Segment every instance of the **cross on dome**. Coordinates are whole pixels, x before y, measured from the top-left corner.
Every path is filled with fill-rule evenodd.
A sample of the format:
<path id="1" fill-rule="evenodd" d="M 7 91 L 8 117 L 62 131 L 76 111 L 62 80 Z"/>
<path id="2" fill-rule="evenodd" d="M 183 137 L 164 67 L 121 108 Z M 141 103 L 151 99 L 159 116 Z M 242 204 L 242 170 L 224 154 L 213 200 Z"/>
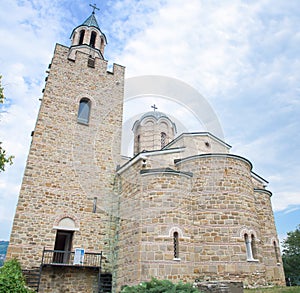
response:
<path id="1" fill-rule="evenodd" d="M 158 109 L 155 104 L 152 106 L 150 107 L 153 108 L 154 112 L 156 112 L 154 111 Z"/>

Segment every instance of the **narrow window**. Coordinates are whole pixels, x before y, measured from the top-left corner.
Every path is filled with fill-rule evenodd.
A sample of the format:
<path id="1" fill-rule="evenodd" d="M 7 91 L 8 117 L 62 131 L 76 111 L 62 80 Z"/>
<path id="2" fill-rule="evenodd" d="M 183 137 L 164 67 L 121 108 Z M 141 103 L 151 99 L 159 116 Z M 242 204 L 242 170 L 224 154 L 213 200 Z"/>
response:
<path id="1" fill-rule="evenodd" d="M 140 151 L 140 135 L 138 135 L 137 138 L 137 153 L 141 152 Z"/>
<path id="2" fill-rule="evenodd" d="M 97 197 L 94 197 L 93 204 L 93 213 L 96 213 L 97 207 Z"/>
<path id="3" fill-rule="evenodd" d="M 273 242 L 274 250 L 277 264 L 278 263 L 280 263 L 279 258 L 278 246 L 277 245 L 275 241 Z"/>
<path id="4" fill-rule="evenodd" d="M 93 49 L 95 46 L 96 36 L 96 32 L 93 31 L 91 35 L 90 41 L 90 45 Z"/>
<path id="5" fill-rule="evenodd" d="M 178 232 L 174 232 L 173 234 L 174 250 L 174 259 L 179 259 L 179 243 Z"/>
<path id="6" fill-rule="evenodd" d="M 80 33 L 79 41 L 79 45 L 82 45 L 84 40 L 85 30 L 81 30 Z"/>
<path id="7" fill-rule="evenodd" d="M 165 132 L 161 132 L 161 148 L 163 148 L 166 144 L 166 138 L 167 136 Z"/>
<path id="8" fill-rule="evenodd" d="M 252 233 L 251 238 L 251 245 L 252 255 L 253 259 L 257 259 L 257 253 L 256 240 L 254 235 Z"/>
<path id="9" fill-rule="evenodd" d="M 85 98 L 81 99 L 80 101 L 77 120 L 80 123 L 87 124 L 89 123 L 90 109 L 91 103 L 89 99 Z"/>
<path id="10" fill-rule="evenodd" d="M 251 238 L 250 240 L 248 234 L 245 234 L 244 237 L 246 248 L 247 260 L 253 260 L 252 250 L 251 243 Z"/>

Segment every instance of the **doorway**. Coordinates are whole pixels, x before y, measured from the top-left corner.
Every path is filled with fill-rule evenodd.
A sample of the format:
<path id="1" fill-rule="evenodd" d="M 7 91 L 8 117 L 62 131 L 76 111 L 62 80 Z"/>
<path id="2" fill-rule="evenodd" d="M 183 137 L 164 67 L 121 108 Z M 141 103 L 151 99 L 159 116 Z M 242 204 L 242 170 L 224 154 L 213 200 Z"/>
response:
<path id="1" fill-rule="evenodd" d="M 74 231 L 67 231 L 57 230 L 57 231 L 54 248 L 55 251 L 53 257 L 53 262 L 56 263 L 60 263 L 67 264 L 69 263 L 72 245 L 72 240 Z"/>

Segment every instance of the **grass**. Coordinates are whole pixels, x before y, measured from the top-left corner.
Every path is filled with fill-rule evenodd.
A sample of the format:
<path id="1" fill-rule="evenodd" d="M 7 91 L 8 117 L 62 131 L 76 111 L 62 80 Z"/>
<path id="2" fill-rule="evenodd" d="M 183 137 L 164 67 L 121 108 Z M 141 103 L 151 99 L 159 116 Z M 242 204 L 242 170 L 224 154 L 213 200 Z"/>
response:
<path id="1" fill-rule="evenodd" d="M 244 289 L 244 293 L 300 293 L 300 286 L 295 286 L 291 287 L 275 287 L 271 288 L 257 289 Z"/>

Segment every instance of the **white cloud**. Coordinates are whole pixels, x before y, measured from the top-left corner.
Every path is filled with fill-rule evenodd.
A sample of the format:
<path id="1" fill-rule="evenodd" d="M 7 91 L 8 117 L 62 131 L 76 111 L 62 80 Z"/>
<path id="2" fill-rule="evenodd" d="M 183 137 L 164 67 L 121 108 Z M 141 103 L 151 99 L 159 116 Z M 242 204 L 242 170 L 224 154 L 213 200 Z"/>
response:
<path id="1" fill-rule="evenodd" d="M 272 202 L 273 208 L 275 212 L 280 211 L 286 210 L 285 213 L 290 213 L 296 211 L 300 209 L 300 195 L 299 191 L 297 192 L 286 192 L 282 191 L 284 192 L 277 192 L 276 197 L 272 198 Z"/>
<path id="2" fill-rule="evenodd" d="M 299 204 L 299 185 L 295 180 L 299 175 L 300 157 L 297 148 L 299 144 L 300 80 L 300 60 L 299 56 L 300 34 L 297 29 L 300 19 L 300 6 L 297 0 L 285 1 L 258 0 L 254 1 L 233 0 L 215 1 L 193 0 L 189 1 L 173 0 L 140 1 L 130 0 L 110 0 L 105 3 L 100 3 L 100 11 L 97 15 L 100 26 L 108 38 L 106 57 L 110 60 L 126 66 L 127 76 L 150 74 L 166 75 L 180 79 L 193 86 L 208 99 L 218 114 L 229 143 L 234 146 L 233 150 L 250 159 L 254 165 L 254 169 L 271 182 L 270 187 L 274 195 L 272 199 L 275 210 L 284 210 Z M 69 1 L 53 0 L 16 1 L 2 0 L 0 14 L 1 21 L 0 34 L 1 41 L 0 56 L 1 72 L 9 104 L 8 112 L 2 115 L 1 122 L 0 137 L 8 151 L 16 156 L 14 165 L 0 175 L 2 180 L 11 186 L 0 184 L 0 199 L 11 197 L 16 199 L 18 187 L 20 183 L 37 112 L 47 66 L 51 59 L 55 43 L 59 42 L 68 45 L 68 38 L 73 28 L 85 20 L 91 9 L 84 0 Z"/>

